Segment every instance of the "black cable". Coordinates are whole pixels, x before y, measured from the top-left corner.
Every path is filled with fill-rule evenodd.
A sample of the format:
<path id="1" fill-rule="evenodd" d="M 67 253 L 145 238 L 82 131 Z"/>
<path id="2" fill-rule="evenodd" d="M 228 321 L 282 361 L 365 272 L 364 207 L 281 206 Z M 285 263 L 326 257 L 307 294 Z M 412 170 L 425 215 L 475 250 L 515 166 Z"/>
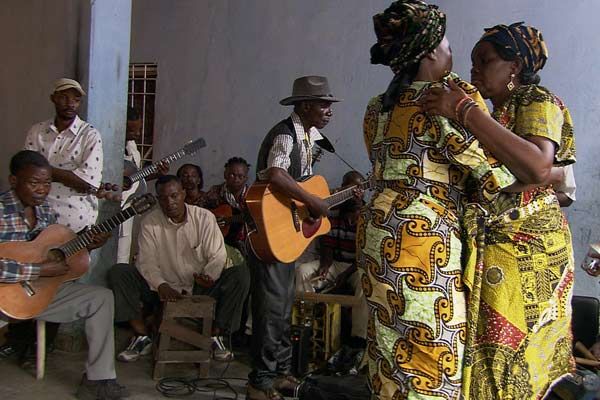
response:
<path id="1" fill-rule="evenodd" d="M 225 367 L 218 377 L 209 377 L 205 378 L 193 377 L 183 378 L 169 377 L 161 379 L 156 385 L 156 390 L 166 397 L 174 398 L 175 397 L 188 397 L 196 392 L 207 393 L 213 392 L 213 400 L 231 400 L 238 399 L 239 394 L 228 381 L 231 380 L 238 380 L 247 381 L 247 378 L 227 377 L 224 376 L 230 365 L 233 360 L 233 356 L 226 363 Z M 217 390 L 229 390 L 234 397 L 217 397 Z M 232 350 L 231 339 L 231 334 L 228 335 L 228 348 Z"/>

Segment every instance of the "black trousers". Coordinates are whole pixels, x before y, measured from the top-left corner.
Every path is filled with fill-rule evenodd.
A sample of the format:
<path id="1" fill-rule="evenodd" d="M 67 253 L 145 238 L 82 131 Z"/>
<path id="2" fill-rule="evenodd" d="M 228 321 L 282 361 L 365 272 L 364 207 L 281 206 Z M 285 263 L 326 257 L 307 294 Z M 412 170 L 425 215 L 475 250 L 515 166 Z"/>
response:
<path id="1" fill-rule="evenodd" d="M 215 326 L 219 328 L 222 334 L 229 334 L 239 329 L 243 305 L 249 291 L 250 281 L 250 274 L 246 265 L 238 265 L 225 269 L 213 287 L 207 289 L 195 285 L 192 294 L 211 296 L 216 300 L 215 321 Z M 116 264 L 108 271 L 108 279 L 109 285 L 113 291 L 115 299 L 115 322 L 121 322 L 143 318 L 142 311 L 143 306 L 155 307 L 160 301 L 156 292 L 152 291 L 145 280 L 134 266 L 127 264 Z"/>
<path id="2" fill-rule="evenodd" d="M 291 371 L 292 348 L 290 335 L 291 331 L 291 313 L 295 295 L 295 264 L 267 264 L 259 260 L 250 249 L 248 256 L 251 271 L 253 275 L 252 290 L 252 344 L 251 348 L 252 370 L 249 374 L 249 382 L 256 388 L 262 390 L 270 388 L 276 375 L 289 375 Z"/>

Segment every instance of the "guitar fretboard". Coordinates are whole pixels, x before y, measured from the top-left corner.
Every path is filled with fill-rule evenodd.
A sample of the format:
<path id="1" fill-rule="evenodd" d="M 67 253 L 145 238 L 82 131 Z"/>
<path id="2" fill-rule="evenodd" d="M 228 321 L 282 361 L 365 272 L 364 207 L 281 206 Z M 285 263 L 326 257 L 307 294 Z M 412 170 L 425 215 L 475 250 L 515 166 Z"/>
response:
<path id="1" fill-rule="evenodd" d="M 168 164 L 173 162 L 184 157 L 187 153 L 185 149 L 181 149 L 176 152 L 162 159 L 158 162 L 143 168 L 129 176 L 132 182 L 136 182 L 147 177 L 152 174 L 156 173 L 158 171 L 157 164 L 163 162 Z"/>
<path id="2" fill-rule="evenodd" d="M 95 234 L 100 233 L 106 233 L 111 231 L 122 223 L 136 214 L 134 207 L 129 207 L 124 210 L 99 224 L 93 226 L 88 230 L 82 233 L 75 238 L 71 240 L 58 248 L 62 251 L 66 258 L 71 256 L 91 244 Z"/>
<path id="3" fill-rule="evenodd" d="M 360 184 L 349 187 L 341 190 L 335 193 L 324 199 L 330 208 L 334 207 L 342 203 L 347 200 L 353 196 L 353 191 L 356 189 L 360 189 L 365 190 L 371 188 L 371 182 L 370 180 Z"/>

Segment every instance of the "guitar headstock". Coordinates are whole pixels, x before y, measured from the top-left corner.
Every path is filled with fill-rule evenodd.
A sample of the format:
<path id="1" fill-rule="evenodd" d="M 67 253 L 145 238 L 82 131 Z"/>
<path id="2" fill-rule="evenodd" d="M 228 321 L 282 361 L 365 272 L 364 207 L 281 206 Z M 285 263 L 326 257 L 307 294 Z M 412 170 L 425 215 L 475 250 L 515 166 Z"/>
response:
<path id="1" fill-rule="evenodd" d="M 156 203 L 156 198 L 150 193 L 149 193 L 136 197 L 131 200 L 131 206 L 137 214 L 141 214 L 151 209 Z"/>
<path id="2" fill-rule="evenodd" d="M 200 149 L 206 146 L 206 142 L 203 138 L 199 138 L 195 140 L 188 143 L 183 147 L 183 151 L 188 155 L 194 154 L 196 152 Z"/>

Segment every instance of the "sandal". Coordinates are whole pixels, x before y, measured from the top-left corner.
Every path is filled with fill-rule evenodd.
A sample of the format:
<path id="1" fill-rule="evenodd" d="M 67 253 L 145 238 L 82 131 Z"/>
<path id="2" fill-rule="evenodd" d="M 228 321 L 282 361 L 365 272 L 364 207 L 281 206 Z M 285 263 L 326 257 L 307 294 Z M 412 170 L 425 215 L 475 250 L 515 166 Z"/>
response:
<path id="1" fill-rule="evenodd" d="M 246 400 L 285 400 L 281 393 L 279 393 L 275 388 L 270 388 L 263 390 L 258 389 L 254 387 L 250 384 L 248 384 L 247 387 Z"/>

